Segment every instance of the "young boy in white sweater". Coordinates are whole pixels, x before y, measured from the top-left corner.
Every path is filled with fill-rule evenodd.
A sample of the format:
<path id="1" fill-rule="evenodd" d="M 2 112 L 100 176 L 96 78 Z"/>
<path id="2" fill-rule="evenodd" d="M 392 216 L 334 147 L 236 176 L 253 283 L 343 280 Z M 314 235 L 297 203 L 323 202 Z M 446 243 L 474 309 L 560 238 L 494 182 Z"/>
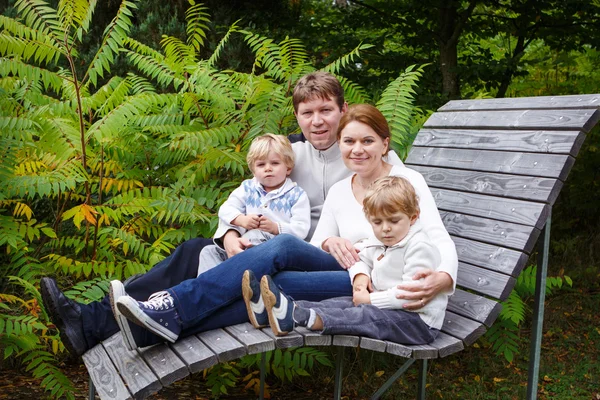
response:
<path id="1" fill-rule="evenodd" d="M 288 233 L 303 239 L 307 236 L 311 225 L 311 211 L 308 197 L 304 190 L 288 178 L 294 166 L 294 153 L 290 143 L 284 135 L 265 134 L 254 139 L 250 146 L 247 157 L 247 163 L 254 176 L 253 179 L 246 180 L 230 194 L 229 198 L 220 206 L 218 214 L 221 223 L 214 237 L 222 237 L 223 231 L 234 225 L 244 230 L 243 236 L 250 240 L 253 245 L 257 245 L 281 233 Z M 205 246 L 200 253 L 198 274 L 212 268 L 227 259 L 227 253 L 217 245 Z"/>
<path id="2" fill-rule="evenodd" d="M 368 287 L 355 286 L 353 297 L 334 298 L 318 302 L 294 301 L 273 284 L 270 276 L 263 276 L 260 285 L 261 294 L 272 330 L 278 336 L 285 335 L 296 326 L 302 326 L 328 334 L 339 334 L 358 335 L 405 344 L 425 344 L 433 341 L 442 326 L 448 295 L 439 294 L 423 307 L 415 312 L 403 310 L 403 304 L 407 302 L 396 297 L 399 292 L 398 285 L 415 282 L 412 277 L 421 269 L 435 269 L 440 261 L 440 254 L 420 226 L 418 199 L 413 187 L 404 177 L 386 176 L 375 181 L 366 192 L 363 203 L 363 210 L 374 231 L 374 236 L 355 244 L 360 250 L 360 261 L 349 269 L 350 280 L 363 273 L 370 278 Z"/>

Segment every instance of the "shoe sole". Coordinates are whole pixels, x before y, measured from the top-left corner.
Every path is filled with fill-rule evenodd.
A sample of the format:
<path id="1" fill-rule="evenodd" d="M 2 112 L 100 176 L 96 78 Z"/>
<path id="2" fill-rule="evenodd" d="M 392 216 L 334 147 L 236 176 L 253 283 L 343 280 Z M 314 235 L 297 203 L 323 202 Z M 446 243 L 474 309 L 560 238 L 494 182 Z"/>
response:
<path id="1" fill-rule="evenodd" d="M 117 300 L 116 304 L 119 311 L 130 321 L 138 325 L 143 327 L 151 332 L 172 343 L 176 342 L 178 336 L 166 328 L 156 322 L 150 318 L 140 309 L 136 300 L 128 296 L 124 296 Z"/>
<path id="2" fill-rule="evenodd" d="M 131 331 L 128 320 L 121 313 L 118 309 L 116 302 L 120 297 L 128 295 L 120 281 L 111 281 L 110 283 L 109 298 L 114 317 L 122 333 L 122 337 L 126 348 L 131 351 L 135 350 L 138 347 Z"/>
<path id="3" fill-rule="evenodd" d="M 250 323 L 256 328 L 262 328 L 267 325 L 261 324 L 257 321 L 256 316 L 251 306 L 251 300 L 254 294 L 251 288 L 250 283 L 250 273 L 246 270 L 243 275 L 242 284 L 242 293 L 244 301 L 246 305 L 248 315 Z"/>
<path id="4" fill-rule="evenodd" d="M 53 318 L 51 319 L 59 331 L 59 335 L 64 346 L 70 353 L 78 356 L 82 356 L 87 350 L 83 351 L 78 351 L 73 345 L 71 340 L 67 334 L 68 329 L 67 329 L 61 316 L 60 315 L 58 306 L 46 285 L 43 279 L 40 283 L 40 290 L 42 298 L 43 303 L 48 309 L 48 310 L 52 316 L 58 316 L 58 318 Z"/>
<path id="5" fill-rule="evenodd" d="M 285 336 L 290 332 L 280 330 L 279 324 L 277 319 L 273 313 L 273 308 L 275 307 L 277 300 L 275 295 L 270 289 L 268 280 L 267 276 L 263 276 L 260 283 L 261 293 L 265 307 L 268 317 L 271 329 L 276 336 Z"/>

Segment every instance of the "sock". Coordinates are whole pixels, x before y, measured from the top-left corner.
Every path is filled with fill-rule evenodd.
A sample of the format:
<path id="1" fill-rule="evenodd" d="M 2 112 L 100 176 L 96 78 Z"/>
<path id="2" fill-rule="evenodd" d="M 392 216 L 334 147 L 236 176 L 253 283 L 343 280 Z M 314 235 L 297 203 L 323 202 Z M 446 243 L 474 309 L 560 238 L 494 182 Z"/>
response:
<path id="1" fill-rule="evenodd" d="M 296 306 L 294 307 L 293 314 L 293 319 L 295 323 L 299 326 L 306 327 L 311 315 L 312 309 L 308 309 Z"/>
<path id="2" fill-rule="evenodd" d="M 314 309 L 310 309 L 310 316 L 309 318 L 306 326 L 307 328 L 312 330 L 313 327 L 316 321 L 317 315 Z"/>

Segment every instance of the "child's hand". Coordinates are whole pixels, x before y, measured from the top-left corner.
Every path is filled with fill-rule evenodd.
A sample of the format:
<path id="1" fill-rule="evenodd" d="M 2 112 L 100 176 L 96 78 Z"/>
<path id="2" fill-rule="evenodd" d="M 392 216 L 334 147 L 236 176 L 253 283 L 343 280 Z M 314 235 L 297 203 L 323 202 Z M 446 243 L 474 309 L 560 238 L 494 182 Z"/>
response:
<path id="1" fill-rule="evenodd" d="M 231 223 L 234 225 L 239 226 L 248 230 L 255 229 L 259 228 L 260 220 L 260 216 L 255 214 L 245 215 L 241 214 L 234 219 Z"/>
<path id="2" fill-rule="evenodd" d="M 356 307 L 357 306 L 361 304 L 371 304 L 370 298 L 370 294 L 366 287 L 364 287 L 359 289 L 355 288 L 355 290 L 353 293 L 353 303 Z"/>
<path id="3" fill-rule="evenodd" d="M 258 229 L 262 231 L 270 233 L 274 235 L 278 235 L 280 233 L 278 224 L 272 221 L 263 215 L 261 215 L 259 219 L 259 224 Z"/>

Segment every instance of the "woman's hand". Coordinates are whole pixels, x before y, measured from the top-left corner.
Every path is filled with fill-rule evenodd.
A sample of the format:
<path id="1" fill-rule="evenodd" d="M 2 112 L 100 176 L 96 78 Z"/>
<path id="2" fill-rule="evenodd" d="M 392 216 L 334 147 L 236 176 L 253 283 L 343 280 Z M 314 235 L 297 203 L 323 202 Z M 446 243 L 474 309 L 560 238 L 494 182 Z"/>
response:
<path id="1" fill-rule="evenodd" d="M 358 252 L 350 241 L 339 237 L 331 237 L 322 242 L 322 249 L 331 254 L 344 269 L 347 269 L 353 266 L 359 259 Z"/>
<path id="2" fill-rule="evenodd" d="M 406 303 L 403 309 L 412 310 L 417 310 L 425 306 L 434 297 L 439 293 L 443 291 L 447 291 L 451 290 L 453 283 L 452 278 L 445 272 L 438 272 L 431 270 L 424 270 L 417 273 L 412 277 L 414 281 L 409 284 L 401 284 L 396 287 L 403 292 L 395 296 L 399 299 L 414 300 L 414 302 Z"/>

